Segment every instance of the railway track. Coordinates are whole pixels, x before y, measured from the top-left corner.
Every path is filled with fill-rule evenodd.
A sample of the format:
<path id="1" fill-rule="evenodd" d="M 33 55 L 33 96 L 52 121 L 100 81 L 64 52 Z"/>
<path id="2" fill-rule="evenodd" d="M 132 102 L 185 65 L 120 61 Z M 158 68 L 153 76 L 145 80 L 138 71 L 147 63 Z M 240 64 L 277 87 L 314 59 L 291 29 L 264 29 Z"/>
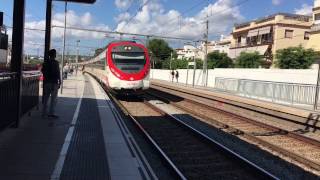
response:
<path id="1" fill-rule="evenodd" d="M 114 103 L 125 112 L 126 115 L 131 118 L 148 139 L 168 163 L 173 171 L 182 179 L 278 179 L 275 176 L 227 148 L 226 147 L 186 124 L 178 119 L 166 113 L 144 100 L 140 99 L 119 100 L 112 96 L 111 96 Z"/>
<path id="2" fill-rule="evenodd" d="M 224 111 L 200 102 L 204 100 L 203 97 L 187 95 L 191 98 L 183 98 L 179 96 L 183 92 L 178 92 L 170 94 L 158 90 L 154 90 L 149 91 L 150 95 L 154 96 L 190 114 L 200 118 L 205 121 L 205 122 L 232 134 L 243 137 L 251 142 L 264 146 L 273 151 L 277 152 L 306 166 L 319 172 L 320 170 L 320 142 L 300 135 L 294 132 L 290 132 L 277 127 L 272 126 L 243 117 L 236 114 Z"/>

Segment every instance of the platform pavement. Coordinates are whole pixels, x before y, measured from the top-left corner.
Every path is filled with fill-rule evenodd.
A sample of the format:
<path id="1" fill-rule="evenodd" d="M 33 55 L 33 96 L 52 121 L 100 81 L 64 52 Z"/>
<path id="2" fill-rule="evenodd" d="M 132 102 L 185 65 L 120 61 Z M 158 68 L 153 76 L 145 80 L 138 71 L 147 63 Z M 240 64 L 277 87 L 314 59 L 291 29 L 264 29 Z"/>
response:
<path id="1" fill-rule="evenodd" d="M 127 156 L 129 151 L 126 146 L 122 146 L 120 151 L 116 151 L 119 146 L 113 148 L 111 143 L 106 142 L 107 127 L 101 127 L 101 124 L 106 126 L 111 123 L 100 121 L 102 117 L 112 119 L 112 116 L 107 114 L 99 108 L 95 96 L 97 85 L 92 83 L 88 78 L 81 75 L 69 77 L 64 83 L 63 94 L 59 93 L 59 97 L 56 110 L 56 114 L 60 116 L 59 119 L 42 119 L 40 110 L 35 109 L 31 111 L 31 115 L 23 117 L 18 129 L 7 128 L 0 133 L 0 179 L 9 180 L 29 180 L 62 179 L 142 179 L 141 169 L 137 159 Z M 117 141 L 124 141 L 121 132 L 113 130 L 111 133 Z M 120 157 L 124 157 L 120 160 L 116 161 L 111 161 L 116 157 Z M 118 128 L 113 121 L 113 129 Z M 114 154 L 110 156 L 110 152 L 117 152 Z M 118 164 L 119 168 L 114 168 Z M 100 107 L 102 102 L 99 102 Z M 110 148 L 110 151 L 105 148 Z"/>

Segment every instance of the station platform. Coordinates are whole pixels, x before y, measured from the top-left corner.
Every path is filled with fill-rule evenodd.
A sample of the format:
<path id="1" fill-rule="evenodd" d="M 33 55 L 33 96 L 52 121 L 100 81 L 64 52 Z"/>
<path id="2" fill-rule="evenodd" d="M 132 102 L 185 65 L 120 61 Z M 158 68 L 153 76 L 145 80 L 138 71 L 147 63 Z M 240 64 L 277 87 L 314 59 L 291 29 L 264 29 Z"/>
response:
<path id="1" fill-rule="evenodd" d="M 8 128 L 0 133 L 0 179 L 7 180 L 19 180 L 72 179 L 77 180 L 86 179 L 90 180 L 113 179 L 129 180 L 142 179 L 150 179 L 151 170 L 137 146 L 124 125 L 119 123 L 120 116 L 116 114 L 115 110 L 108 97 L 98 84 L 91 76 L 78 74 L 78 76 L 72 75 L 67 78 L 64 82 L 63 93 L 59 93 L 58 102 L 56 108 L 56 114 L 60 117 L 57 119 L 41 118 L 41 106 L 37 109 L 32 110 L 30 114 L 22 118 L 20 126 L 18 129 Z"/>

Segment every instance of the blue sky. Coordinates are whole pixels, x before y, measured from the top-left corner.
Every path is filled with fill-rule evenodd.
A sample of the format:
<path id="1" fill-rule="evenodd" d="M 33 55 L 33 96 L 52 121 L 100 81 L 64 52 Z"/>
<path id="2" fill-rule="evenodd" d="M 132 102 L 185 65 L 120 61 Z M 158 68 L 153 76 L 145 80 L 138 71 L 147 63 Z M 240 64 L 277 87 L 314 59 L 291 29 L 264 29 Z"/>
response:
<path id="1" fill-rule="evenodd" d="M 296 13 L 310 13 L 313 2 L 313 0 L 99 0 L 93 5 L 86 5 L 71 3 L 68 6 L 68 25 L 73 26 L 93 29 L 106 30 L 115 30 L 127 32 L 147 34 L 154 34 L 197 39 L 201 39 L 205 29 L 203 22 L 208 11 L 209 14 L 210 28 L 209 36 L 211 40 L 217 39 L 222 34 L 228 35 L 231 31 L 233 24 L 258 18 L 279 12 Z M 77 39 L 81 40 L 80 44 L 83 53 L 89 53 L 96 47 L 101 47 L 111 40 L 104 38 L 105 34 L 74 31 L 69 31 L 67 35 L 67 44 L 69 44 L 70 53 L 74 53 L 74 47 L 71 47 Z M 26 0 L 26 27 L 43 29 L 45 16 L 45 0 Z M 44 36 L 42 32 L 26 31 L 25 50 L 33 55 L 38 49 L 42 53 L 42 45 Z M 5 12 L 4 23 L 10 27 L 12 23 L 12 12 L 13 0 L 0 0 L 0 11 Z M 53 12 L 54 16 L 53 24 L 59 25 L 63 25 L 64 2 L 54 2 Z M 62 33 L 61 29 L 54 28 L 53 31 L 53 47 L 59 49 L 61 45 Z M 170 41 L 175 47 L 184 43 L 182 42 Z M 138 10 L 144 3 L 143 9 Z"/>

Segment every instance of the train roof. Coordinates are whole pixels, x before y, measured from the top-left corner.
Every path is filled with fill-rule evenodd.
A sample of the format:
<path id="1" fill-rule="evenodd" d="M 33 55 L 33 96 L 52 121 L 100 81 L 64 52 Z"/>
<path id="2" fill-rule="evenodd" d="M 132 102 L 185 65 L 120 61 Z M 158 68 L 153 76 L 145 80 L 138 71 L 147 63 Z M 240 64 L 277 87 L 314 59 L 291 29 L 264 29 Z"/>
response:
<path id="1" fill-rule="evenodd" d="M 136 43 L 136 41 L 130 40 L 132 41 L 128 40 L 114 40 L 116 41 L 112 41 L 108 44 L 115 43 L 125 42 Z"/>

